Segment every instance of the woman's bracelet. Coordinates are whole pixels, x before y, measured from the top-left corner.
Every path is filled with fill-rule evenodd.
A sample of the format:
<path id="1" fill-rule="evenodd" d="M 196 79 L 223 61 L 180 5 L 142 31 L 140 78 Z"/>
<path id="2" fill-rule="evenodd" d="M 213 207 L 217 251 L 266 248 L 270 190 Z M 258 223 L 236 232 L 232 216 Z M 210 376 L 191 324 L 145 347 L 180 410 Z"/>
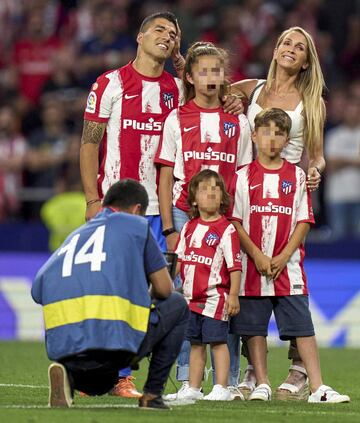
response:
<path id="1" fill-rule="evenodd" d="M 94 204 L 98 202 L 101 202 L 101 199 L 99 198 L 95 199 L 93 199 L 86 202 L 87 207 L 88 206 Z"/>

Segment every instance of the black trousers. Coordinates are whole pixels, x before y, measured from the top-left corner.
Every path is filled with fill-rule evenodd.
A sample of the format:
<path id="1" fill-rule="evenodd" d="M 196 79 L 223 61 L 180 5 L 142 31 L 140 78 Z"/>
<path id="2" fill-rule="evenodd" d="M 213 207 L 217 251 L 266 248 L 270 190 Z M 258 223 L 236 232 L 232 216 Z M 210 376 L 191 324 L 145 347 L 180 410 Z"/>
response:
<path id="1" fill-rule="evenodd" d="M 118 379 L 118 373 L 120 369 L 135 365 L 144 357 L 151 354 L 147 379 L 143 391 L 160 395 L 163 391 L 171 369 L 180 351 L 187 327 L 189 312 L 186 302 L 181 294 L 174 292 L 167 299 L 154 301 L 155 308 L 151 311 L 147 333 L 141 345 L 137 354 L 126 351 L 89 350 L 82 353 L 59 360 L 66 368 L 72 389 L 78 390 L 90 395 L 101 395 L 107 393 L 116 383 Z"/>

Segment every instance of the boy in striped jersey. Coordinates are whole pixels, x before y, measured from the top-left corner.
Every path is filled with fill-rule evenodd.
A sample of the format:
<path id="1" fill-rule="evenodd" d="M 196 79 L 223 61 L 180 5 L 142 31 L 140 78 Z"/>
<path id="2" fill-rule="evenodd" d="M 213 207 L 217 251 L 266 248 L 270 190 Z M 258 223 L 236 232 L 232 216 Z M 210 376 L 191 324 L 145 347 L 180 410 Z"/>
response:
<path id="1" fill-rule="evenodd" d="M 232 332 L 246 338 L 251 360 L 256 376 L 257 386 L 249 396 L 249 400 L 271 400 L 271 392 L 267 372 L 266 356 L 267 352 L 266 339 L 269 321 L 273 311 L 279 329 L 280 339 L 286 340 L 296 339 L 297 346 L 308 375 L 311 392 L 308 401 L 317 403 L 322 402 L 330 403 L 349 402 L 350 398 L 346 395 L 341 395 L 328 386 L 323 385 L 314 329 L 309 308 L 307 281 L 303 266 L 304 254 L 303 242 L 314 220 L 310 194 L 306 187 L 306 176 L 302 169 L 281 158 L 280 153 L 288 141 L 288 137 L 291 127 L 291 121 L 288 115 L 279 108 L 265 109 L 255 117 L 255 129 L 251 137 L 257 146 L 258 154 L 257 159 L 237 172 L 231 188 L 235 194 L 232 217 L 237 228 L 243 250 L 242 265 L 243 270 L 240 293 L 240 313 L 232 319 L 230 327 Z"/>

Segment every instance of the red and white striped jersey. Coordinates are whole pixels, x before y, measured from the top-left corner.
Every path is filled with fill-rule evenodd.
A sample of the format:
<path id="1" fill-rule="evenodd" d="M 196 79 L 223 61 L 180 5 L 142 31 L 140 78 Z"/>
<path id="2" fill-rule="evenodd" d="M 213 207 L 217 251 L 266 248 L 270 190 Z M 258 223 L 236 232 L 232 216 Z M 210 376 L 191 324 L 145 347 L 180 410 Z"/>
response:
<path id="1" fill-rule="evenodd" d="M 184 211 L 188 211 L 189 207 L 187 203 L 188 191 L 188 185 L 192 177 L 201 170 L 207 168 L 211 169 L 222 175 L 228 190 L 232 179 L 239 166 L 252 162 L 252 145 L 249 124 L 245 115 L 236 116 L 225 113 L 221 108 L 213 109 L 204 109 L 196 105 L 193 100 L 171 113 L 165 121 L 163 134 L 155 162 L 168 166 L 174 167 L 174 175 L 175 181 L 173 189 L 173 205 Z"/>
<path id="2" fill-rule="evenodd" d="M 266 169 L 256 160 L 252 163 L 239 170 L 234 178 L 231 189 L 231 194 L 234 194 L 234 202 L 232 218 L 241 222 L 244 229 L 258 248 L 268 257 L 274 257 L 281 253 L 294 231 L 297 224 L 301 222 L 314 223 L 314 219 L 310 194 L 306 186 L 306 175 L 301 168 L 290 163 L 285 160 L 281 168 L 277 170 Z M 306 277 L 303 266 L 305 252 L 302 244 L 293 254 L 286 266 L 276 281 L 261 275 L 257 270 L 253 260 L 246 254 L 242 254 L 242 274 L 240 296 L 283 296 L 304 294 L 308 293 Z"/>
<path id="3" fill-rule="evenodd" d="M 189 304 L 189 308 L 194 312 L 219 320 L 228 320 L 228 316 L 224 306 L 230 290 L 230 272 L 241 269 L 240 241 L 236 228 L 223 216 L 216 221 L 208 222 L 199 218 L 193 219 L 186 223 L 181 231 L 176 250 L 181 267 L 181 278 L 183 282 L 183 288 L 184 296 Z"/>
<path id="4" fill-rule="evenodd" d="M 137 72 L 130 63 L 119 69 L 102 74 L 93 85 L 88 97 L 84 119 L 99 122 L 108 122 L 101 146 L 100 162 L 98 180 L 98 189 L 101 199 L 105 194 L 110 186 L 120 179 L 132 178 L 142 183 L 145 187 L 149 196 L 149 204 L 146 214 L 150 215 L 159 214 L 157 191 L 157 183 L 158 177 L 154 161 L 163 127 L 164 120 L 172 110 L 178 106 L 182 88 L 181 81 L 164 71 L 160 77 L 154 78 L 145 77 Z"/>

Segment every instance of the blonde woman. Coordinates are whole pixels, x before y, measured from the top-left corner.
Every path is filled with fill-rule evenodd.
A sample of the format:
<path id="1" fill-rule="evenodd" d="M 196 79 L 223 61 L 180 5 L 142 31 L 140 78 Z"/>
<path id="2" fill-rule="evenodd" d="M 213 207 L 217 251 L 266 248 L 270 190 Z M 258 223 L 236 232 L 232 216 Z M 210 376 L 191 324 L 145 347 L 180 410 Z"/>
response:
<path id="1" fill-rule="evenodd" d="M 273 57 L 266 80 L 249 79 L 234 83 L 231 88 L 231 92 L 247 99 L 248 103 L 247 116 L 253 131 L 255 116 L 265 108 L 280 108 L 287 112 L 292 121 L 289 144 L 283 150 L 282 157 L 295 164 L 299 163 L 305 151 L 308 160 L 307 177 L 307 185 L 312 192 L 317 189 L 321 180 L 321 175 L 325 167 L 325 161 L 323 153 L 323 129 L 326 111 L 322 95 L 325 84 L 314 42 L 310 34 L 300 27 L 291 27 L 283 32 L 279 37 L 275 47 Z M 287 379 L 277 390 L 277 399 L 306 399 L 309 393 L 306 372 L 298 354 L 295 343 L 291 343 L 289 357 L 293 362 Z M 248 394 L 255 388 L 256 379 L 250 363 L 245 374 L 244 380 L 240 386 L 244 394 Z"/>

